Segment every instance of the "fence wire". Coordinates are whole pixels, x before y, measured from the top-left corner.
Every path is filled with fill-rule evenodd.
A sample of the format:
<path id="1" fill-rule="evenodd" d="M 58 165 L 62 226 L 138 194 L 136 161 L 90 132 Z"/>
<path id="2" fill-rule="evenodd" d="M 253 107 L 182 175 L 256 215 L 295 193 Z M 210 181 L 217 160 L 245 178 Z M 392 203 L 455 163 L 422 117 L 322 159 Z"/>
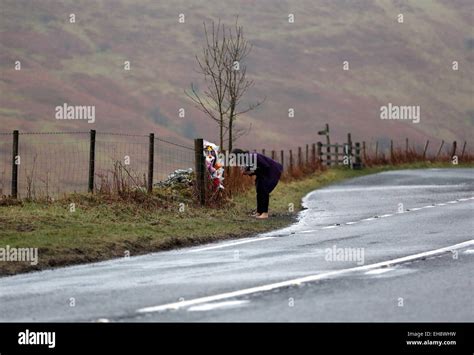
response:
<path id="1" fill-rule="evenodd" d="M 159 181 L 165 180 L 170 173 L 178 169 L 185 169 L 194 168 L 195 155 L 194 148 L 188 147 L 163 140 L 155 138 L 155 151 L 154 168 L 156 180 Z"/>
<path id="2" fill-rule="evenodd" d="M 88 191 L 90 155 L 90 132 L 70 132 L 24 133 L 20 132 L 19 137 L 18 198 L 58 198 L 70 193 L 83 193 Z M 147 183 L 149 160 L 149 135 L 141 135 L 97 132 L 95 143 L 94 186 L 95 190 L 105 190 L 117 182 L 117 173 L 133 187 L 145 188 Z M 194 169 L 194 148 L 155 137 L 154 143 L 153 184 L 164 180 L 173 172 L 178 169 Z M 0 138 L 0 195 L 11 195 L 13 137 L 13 133 L 1 133 Z"/>
<path id="3" fill-rule="evenodd" d="M 58 197 L 66 193 L 81 192 L 87 191 L 89 136 L 85 133 L 67 133 L 55 134 L 51 133 L 41 134 L 20 134 L 18 155 L 20 156 L 18 170 L 18 197 L 33 199 L 51 197 Z"/>
<path id="4" fill-rule="evenodd" d="M 31 132 L 19 134 L 18 197 L 34 199 L 48 197 L 60 197 L 73 192 L 83 193 L 88 191 L 89 183 L 90 150 L 91 138 L 90 132 Z M 95 143 L 94 176 L 94 190 L 114 190 L 114 186 L 125 180 L 128 187 L 145 189 L 147 185 L 149 162 L 150 135 L 97 132 Z M 195 154 L 194 147 L 193 147 L 157 137 L 154 138 L 153 183 L 155 184 L 166 179 L 170 174 L 179 169 L 193 169 L 195 164 Z M 12 176 L 13 133 L 0 133 L 0 196 L 11 195 Z M 370 139 L 365 142 L 365 151 L 361 145 L 361 156 L 390 157 L 390 139 Z M 448 155 L 452 148 L 452 143 L 431 140 L 426 152 L 427 158 L 439 155 Z M 284 149 L 282 160 L 281 150 L 275 150 L 275 160 L 283 164 L 285 171 L 290 167 L 290 149 Z M 392 140 L 394 152 L 407 152 L 407 140 Z M 423 153 L 425 143 L 408 141 L 409 152 Z M 297 146 L 292 151 L 292 165 L 297 166 L 299 162 Z M 306 163 L 306 146 L 302 146 L 301 163 Z M 308 160 L 311 161 L 312 146 L 308 144 Z M 272 151 L 267 149 L 265 155 L 271 157 Z M 458 147 L 458 153 L 463 149 L 462 141 Z M 327 153 L 324 147 L 322 154 Z"/>

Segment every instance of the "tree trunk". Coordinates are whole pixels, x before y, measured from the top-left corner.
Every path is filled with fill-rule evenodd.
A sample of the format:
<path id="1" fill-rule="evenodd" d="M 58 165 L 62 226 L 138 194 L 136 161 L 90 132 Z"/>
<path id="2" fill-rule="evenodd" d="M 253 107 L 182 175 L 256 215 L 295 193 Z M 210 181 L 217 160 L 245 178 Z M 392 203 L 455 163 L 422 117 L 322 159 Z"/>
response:
<path id="1" fill-rule="evenodd" d="M 232 117 L 229 121 L 229 132 L 228 136 L 229 140 L 228 145 L 228 149 L 229 153 L 232 152 L 233 144 L 233 120 Z"/>
<path id="2" fill-rule="evenodd" d="M 222 116 L 221 116 L 219 124 L 220 132 L 219 137 L 220 141 L 220 145 L 219 149 L 222 151 L 223 150 L 224 138 L 223 128 L 223 123 L 224 121 Z"/>

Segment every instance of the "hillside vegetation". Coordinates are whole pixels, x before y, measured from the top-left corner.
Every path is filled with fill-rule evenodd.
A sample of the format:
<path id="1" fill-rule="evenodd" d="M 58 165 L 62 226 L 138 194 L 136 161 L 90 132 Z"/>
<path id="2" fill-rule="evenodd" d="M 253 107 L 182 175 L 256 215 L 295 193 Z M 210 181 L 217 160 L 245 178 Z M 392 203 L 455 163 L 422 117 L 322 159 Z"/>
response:
<path id="1" fill-rule="evenodd" d="M 420 141 L 425 139 L 464 140 L 474 134 L 473 80 L 474 38 L 472 30 L 473 1 L 467 0 L 413 0 L 409 1 L 367 0 L 362 1 L 326 0 L 277 1 L 271 0 L 222 1 L 90 0 L 58 1 L 2 0 L 0 20 L 0 130 L 50 130 L 95 129 L 109 131 L 156 132 L 159 136 L 181 140 L 198 136 L 215 139 L 218 131 L 191 104 L 182 91 L 192 83 L 202 84 L 196 69 L 194 56 L 201 50 L 203 39 L 202 22 L 219 19 L 232 25 L 236 14 L 254 48 L 247 63 L 249 74 L 256 84 L 248 99 L 267 97 L 264 105 L 241 119 L 240 127 L 252 124 L 252 131 L 240 144 L 258 148 L 282 148 L 302 142 L 315 142 L 317 133 L 327 121 L 339 141 L 350 130 L 356 140 L 394 139 Z M 421 123 L 379 120 L 379 108 L 389 102 L 399 105 L 421 105 Z M 83 121 L 59 121 L 54 118 L 54 107 L 65 102 L 74 105 L 96 105 L 96 119 L 94 125 Z M 178 118 L 178 108 L 186 108 L 186 118 Z M 459 61 L 459 71 L 452 71 L 452 61 Z M 288 118 L 288 108 L 295 108 L 295 118 Z M 342 71 L 342 63 L 348 60 L 350 71 Z M 288 13 L 295 14 L 295 23 L 288 23 Z M 14 70 L 15 60 L 21 61 L 22 70 Z M 399 13 L 404 14 L 404 24 L 396 22 Z M 185 23 L 178 23 L 179 13 L 185 14 Z M 124 61 L 130 61 L 131 71 L 124 70 Z M 68 22 L 71 12 L 76 16 L 76 23 Z"/>

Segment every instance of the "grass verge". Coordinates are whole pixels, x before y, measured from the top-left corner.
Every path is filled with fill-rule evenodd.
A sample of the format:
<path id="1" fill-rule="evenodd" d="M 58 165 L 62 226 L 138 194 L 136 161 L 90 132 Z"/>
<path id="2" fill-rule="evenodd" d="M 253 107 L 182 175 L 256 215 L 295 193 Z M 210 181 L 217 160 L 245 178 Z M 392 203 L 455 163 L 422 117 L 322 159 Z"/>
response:
<path id="1" fill-rule="evenodd" d="M 345 179 L 395 169 L 453 167 L 445 163 L 415 163 L 396 166 L 373 167 L 360 170 L 350 170 L 343 168 L 337 168 L 315 173 L 301 179 L 280 183 L 272 194 L 270 205 L 272 218 L 264 221 L 252 219 L 249 215 L 255 207 L 255 193 L 253 189 L 237 196 L 222 208 L 201 208 L 184 204 L 184 211 L 180 211 L 182 201 L 178 199 L 161 207 L 151 208 L 147 203 L 134 203 L 117 200 L 105 200 L 92 196 L 76 195 L 64 200 L 53 202 L 26 202 L 0 207 L 0 248 L 38 248 L 38 264 L 32 265 L 28 262 L 14 262 L 0 261 L 0 275 L 8 275 L 55 267 L 103 260 L 131 255 L 132 256 L 156 251 L 201 244 L 219 240 L 243 237 L 283 227 L 291 223 L 301 208 L 301 200 L 304 195 L 313 190 Z M 70 203 L 75 203 L 75 212 L 70 211 Z M 289 213 L 289 204 L 294 204 L 294 212 Z M 473 163 L 458 167 L 474 167 Z"/>

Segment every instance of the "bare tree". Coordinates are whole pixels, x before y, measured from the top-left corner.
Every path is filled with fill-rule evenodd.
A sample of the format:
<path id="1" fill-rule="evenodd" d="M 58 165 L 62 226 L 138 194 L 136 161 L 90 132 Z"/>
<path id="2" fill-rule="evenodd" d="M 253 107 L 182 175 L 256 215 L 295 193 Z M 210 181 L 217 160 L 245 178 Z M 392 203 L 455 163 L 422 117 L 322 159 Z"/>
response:
<path id="1" fill-rule="evenodd" d="M 241 102 L 244 95 L 254 84 L 253 80 L 247 80 L 247 68 L 244 61 L 251 51 L 252 46 L 245 38 L 243 32 L 243 27 L 238 25 L 238 18 L 236 18 L 234 30 L 229 29 L 226 43 L 227 49 L 227 53 L 229 64 L 225 73 L 226 77 L 227 93 L 226 98 L 228 102 L 227 122 L 228 140 L 228 150 L 231 151 L 234 142 L 241 136 L 246 134 L 250 131 L 251 126 L 247 129 L 234 130 L 234 125 L 238 116 L 246 113 L 254 109 L 262 104 L 264 100 L 248 104 L 246 108 L 241 108 Z"/>
<path id="2" fill-rule="evenodd" d="M 196 58 L 199 67 L 198 72 L 204 76 L 206 87 L 203 92 L 199 92 L 195 86 L 191 83 L 191 92 L 185 91 L 186 95 L 194 102 L 197 108 L 218 124 L 219 130 L 220 148 L 224 148 L 224 141 L 227 141 L 229 151 L 231 151 L 233 142 L 241 136 L 248 133 L 250 129 L 235 129 L 235 122 L 238 116 L 246 113 L 258 107 L 263 101 L 250 104 L 245 108 L 241 108 L 243 95 L 255 84 L 252 80 L 248 80 L 246 66 L 244 60 L 249 54 L 252 48 L 251 44 L 244 38 L 243 27 L 238 25 L 237 17 L 234 30 L 228 29 L 219 21 L 216 25 L 213 21 L 210 29 L 204 22 L 204 30 L 206 42 L 201 56 Z M 224 138 L 227 133 L 227 139 Z"/>
<path id="3" fill-rule="evenodd" d="M 185 91 L 185 94 L 194 102 L 196 107 L 219 125 L 219 136 L 221 150 L 224 143 L 224 134 L 226 127 L 226 117 L 229 107 L 226 103 L 226 97 L 228 86 L 225 81 L 226 79 L 226 72 L 228 63 L 226 30 L 224 25 L 219 22 L 216 25 L 213 21 L 209 31 L 207 26 L 204 22 L 204 31 L 206 43 L 200 57 L 195 56 L 199 67 L 198 72 L 204 76 L 206 87 L 201 94 L 193 84 L 191 84 L 191 92 Z"/>

